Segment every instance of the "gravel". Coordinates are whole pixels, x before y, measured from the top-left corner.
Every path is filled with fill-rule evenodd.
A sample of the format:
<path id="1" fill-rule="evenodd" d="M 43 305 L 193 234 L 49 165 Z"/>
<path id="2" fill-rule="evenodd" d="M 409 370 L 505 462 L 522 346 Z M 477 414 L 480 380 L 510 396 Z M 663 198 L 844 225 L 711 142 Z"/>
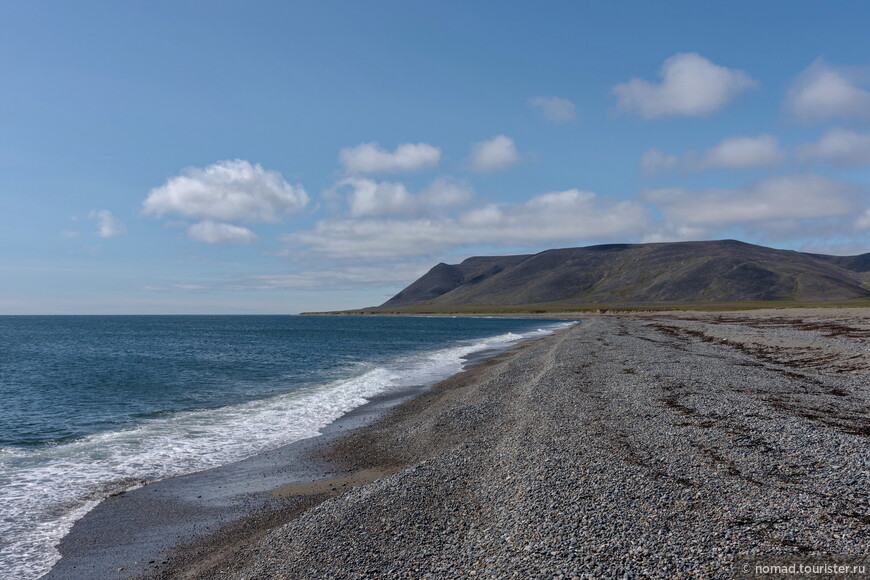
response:
<path id="1" fill-rule="evenodd" d="M 863 556 L 870 552 L 870 439 L 870 372 L 867 361 L 870 327 L 863 318 L 839 323 L 833 328 L 815 319 L 690 316 L 677 317 L 594 317 L 567 330 L 524 345 L 453 378 L 395 410 L 378 423 L 343 439 L 324 453 L 329 460 L 350 472 L 374 466 L 394 474 L 330 497 L 285 524 L 190 576 L 175 568 L 170 577 L 257 579 L 277 578 L 734 578 L 736 558 Z"/>

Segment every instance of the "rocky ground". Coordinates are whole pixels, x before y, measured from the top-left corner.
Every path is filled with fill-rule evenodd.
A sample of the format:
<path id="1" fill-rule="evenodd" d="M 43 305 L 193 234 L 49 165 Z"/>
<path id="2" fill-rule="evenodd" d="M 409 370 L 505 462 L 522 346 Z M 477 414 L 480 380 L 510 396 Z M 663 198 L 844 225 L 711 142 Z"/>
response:
<path id="1" fill-rule="evenodd" d="M 863 316 L 731 315 L 593 317 L 566 331 L 524 345 L 442 383 L 429 393 L 402 405 L 378 423 L 338 441 L 323 453 L 349 474 L 315 489 L 289 486 L 280 492 L 317 504 L 255 540 L 215 543 L 208 558 L 177 556 L 156 575 L 165 578 L 657 578 L 734 578 L 742 561 L 802 561 L 815 557 L 866 556 L 870 549 L 870 323 Z M 371 476 L 353 484 L 353 473 L 391 474 L 367 483 Z"/>

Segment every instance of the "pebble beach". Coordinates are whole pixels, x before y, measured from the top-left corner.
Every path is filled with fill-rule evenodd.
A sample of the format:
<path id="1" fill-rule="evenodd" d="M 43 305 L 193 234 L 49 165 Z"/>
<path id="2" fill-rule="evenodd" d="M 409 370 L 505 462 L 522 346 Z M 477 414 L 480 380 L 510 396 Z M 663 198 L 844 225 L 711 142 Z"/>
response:
<path id="1" fill-rule="evenodd" d="M 735 578 L 739 562 L 864 557 L 870 547 L 870 453 L 870 326 L 865 311 L 777 312 L 593 317 L 555 335 L 532 341 L 440 383 L 433 390 L 397 407 L 378 422 L 321 448 L 322 458 L 342 468 L 344 475 L 309 486 L 297 483 L 274 491 L 286 497 L 322 498 L 287 522 L 244 543 L 238 535 L 202 542 L 196 551 L 178 551 L 152 578 L 553 578 Z"/>

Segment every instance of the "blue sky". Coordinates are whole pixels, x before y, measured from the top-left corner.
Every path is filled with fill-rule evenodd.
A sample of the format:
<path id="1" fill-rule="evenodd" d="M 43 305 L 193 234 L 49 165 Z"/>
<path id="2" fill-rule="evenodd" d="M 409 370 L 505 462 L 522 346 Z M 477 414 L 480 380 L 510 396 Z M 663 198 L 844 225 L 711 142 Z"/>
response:
<path id="1" fill-rule="evenodd" d="M 287 313 L 378 305 L 439 261 L 457 262 L 471 255 L 521 253 L 600 243 L 734 238 L 780 248 L 842 254 L 870 253 L 870 44 L 865 37 L 870 5 L 860 2 L 438 2 L 79 2 L 3 2 L 0 12 L 0 313 Z"/>

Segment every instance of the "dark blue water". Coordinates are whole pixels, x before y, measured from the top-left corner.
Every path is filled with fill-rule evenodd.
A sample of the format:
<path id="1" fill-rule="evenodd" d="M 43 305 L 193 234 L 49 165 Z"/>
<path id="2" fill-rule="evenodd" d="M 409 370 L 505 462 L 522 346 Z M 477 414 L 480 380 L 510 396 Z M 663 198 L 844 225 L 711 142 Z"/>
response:
<path id="1" fill-rule="evenodd" d="M 250 316 L 27 316 L 0 318 L 0 565 L 16 577 L 37 578 L 58 558 L 53 548 L 74 522 L 110 492 L 131 487 L 136 482 L 204 469 L 317 434 L 325 425 L 377 395 L 441 379 L 460 370 L 465 356 L 480 349 L 499 348 L 553 330 L 559 323 L 536 320 L 448 318 Z"/>

